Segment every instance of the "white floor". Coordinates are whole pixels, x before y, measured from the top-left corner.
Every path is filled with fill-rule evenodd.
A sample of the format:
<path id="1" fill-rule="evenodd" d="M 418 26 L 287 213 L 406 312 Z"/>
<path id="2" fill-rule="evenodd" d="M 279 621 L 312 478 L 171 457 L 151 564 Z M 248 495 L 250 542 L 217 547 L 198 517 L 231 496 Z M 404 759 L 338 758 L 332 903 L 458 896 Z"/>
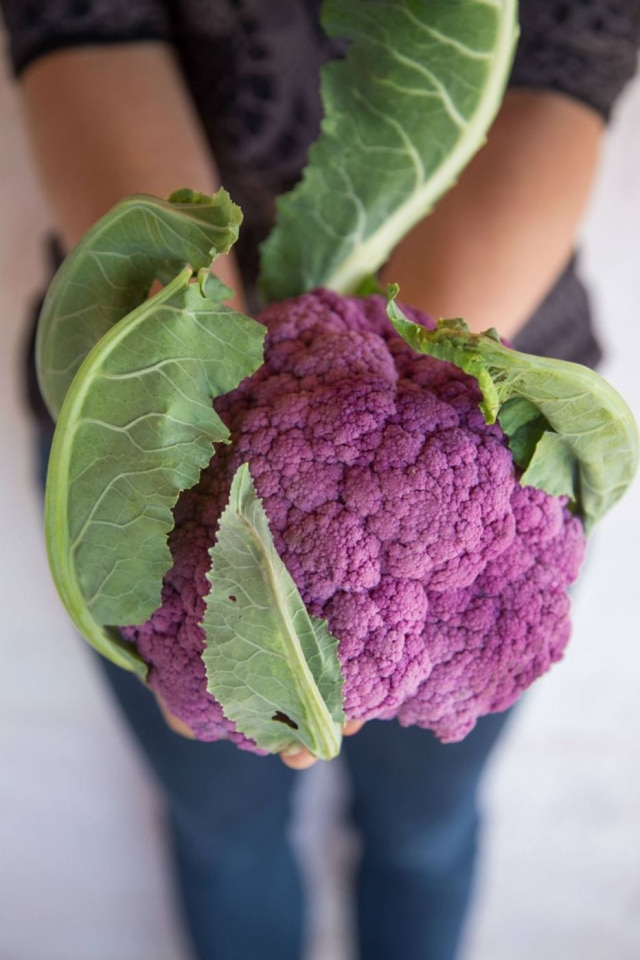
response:
<path id="1" fill-rule="evenodd" d="M 18 400 L 17 357 L 25 309 L 44 272 L 37 242 L 47 219 L 27 156 L 15 93 L 5 80 L 0 81 L 0 311 L 2 330 L 0 385 L 0 527 L 2 534 L 0 601 L 4 623 L 0 646 L 0 960 L 188 960 L 171 904 L 170 881 L 165 866 L 156 797 L 94 675 L 87 654 L 70 630 L 47 577 L 26 418 Z M 575 609 L 575 634 L 567 659 L 533 690 L 501 748 L 486 785 L 487 830 L 481 879 L 464 960 L 636 960 L 640 955 L 640 621 L 640 489 L 636 488 L 600 527 Z M 605 149 L 601 176 L 585 227 L 585 266 L 592 283 L 610 358 L 606 372 L 640 414 L 640 79 L 621 103 Z M 348 960 L 347 917 L 340 884 L 346 854 L 332 818 L 341 793 L 324 768 L 304 778 L 296 831 L 316 894 L 316 925 L 307 960 Z"/>

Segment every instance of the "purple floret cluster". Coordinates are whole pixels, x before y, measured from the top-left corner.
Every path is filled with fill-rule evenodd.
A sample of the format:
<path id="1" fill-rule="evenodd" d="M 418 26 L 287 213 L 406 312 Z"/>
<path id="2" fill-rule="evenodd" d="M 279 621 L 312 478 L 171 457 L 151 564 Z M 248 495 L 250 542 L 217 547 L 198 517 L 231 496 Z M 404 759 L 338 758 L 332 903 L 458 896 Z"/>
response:
<path id="1" fill-rule="evenodd" d="M 562 654 L 570 634 L 568 588 L 576 577 L 586 547 L 582 526 L 566 507 L 566 500 L 520 485 L 502 429 L 483 421 L 476 382 L 450 364 L 415 354 L 392 330 L 381 297 L 347 298 L 322 290 L 268 307 L 261 318 L 268 328 L 264 366 L 215 406 L 231 431 L 232 445 L 220 445 L 197 486 L 180 496 L 170 541 L 174 564 L 164 583 L 161 608 L 142 626 L 125 630 L 150 666 L 150 685 L 162 695 L 169 709 L 204 740 L 230 739 L 245 749 L 257 749 L 223 715 L 221 707 L 206 690 L 202 621 L 211 547 L 235 470 L 246 461 L 267 514 L 276 546 L 312 615 L 325 618 L 337 639 L 344 680 L 344 709 L 348 719 L 397 718 L 401 724 L 429 728 L 444 742 L 460 741 L 484 714 L 505 709 Z M 431 327 L 431 320 L 407 308 L 409 318 Z"/>

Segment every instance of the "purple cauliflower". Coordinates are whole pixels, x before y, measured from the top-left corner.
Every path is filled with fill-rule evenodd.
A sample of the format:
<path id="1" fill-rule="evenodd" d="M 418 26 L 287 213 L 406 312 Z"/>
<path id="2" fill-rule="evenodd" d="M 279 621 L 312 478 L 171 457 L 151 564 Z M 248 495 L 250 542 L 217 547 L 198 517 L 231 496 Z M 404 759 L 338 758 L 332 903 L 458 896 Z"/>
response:
<path id="1" fill-rule="evenodd" d="M 206 690 L 202 620 L 211 547 L 236 468 L 247 461 L 268 517 L 275 544 L 312 615 L 324 618 L 337 640 L 344 681 L 344 711 L 348 719 L 397 718 L 401 724 L 430 728 L 444 743 L 462 739 L 482 715 L 505 709 L 562 654 L 570 633 L 567 587 L 575 580 L 586 547 L 582 524 L 568 510 L 566 500 L 521 485 L 504 435 L 498 424 L 486 425 L 480 409 L 477 382 L 449 363 L 416 354 L 393 331 L 381 297 L 347 298 L 322 290 L 268 307 L 261 318 L 268 328 L 264 366 L 215 405 L 230 429 L 233 443 L 219 447 L 196 487 L 182 494 L 175 510 L 175 527 L 169 539 L 174 565 L 165 578 L 161 606 L 144 625 L 125 629 L 150 667 L 149 684 L 201 740 L 230 739 L 247 750 L 257 748 L 224 717 L 221 706 Z M 431 328 L 431 320 L 408 308 L 408 317 Z"/>

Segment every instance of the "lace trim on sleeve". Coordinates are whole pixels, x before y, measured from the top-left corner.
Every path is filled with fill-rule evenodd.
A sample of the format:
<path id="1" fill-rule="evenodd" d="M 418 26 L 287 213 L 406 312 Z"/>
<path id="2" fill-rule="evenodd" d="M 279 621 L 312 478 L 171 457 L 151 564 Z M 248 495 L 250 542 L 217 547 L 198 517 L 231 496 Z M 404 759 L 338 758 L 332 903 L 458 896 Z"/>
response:
<path id="1" fill-rule="evenodd" d="M 520 0 L 521 37 L 516 55 L 511 81 L 512 86 L 553 89 L 573 97 L 589 106 L 607 120 L 614 102 L 637 68 L 637 57 L 640 44 L 640 0 Z"/>
<path id="2" fill-rule="evenodd" d="M 0 0 L 0 4 L 9 36 L 8 52 L 15 74 L 19 74 L 35 59 L 54 50 L 88 44 L 101 44 L 155 39 L 168 40 L 172 36 L 171 20 L 166 4 L 160 0 Z"/>

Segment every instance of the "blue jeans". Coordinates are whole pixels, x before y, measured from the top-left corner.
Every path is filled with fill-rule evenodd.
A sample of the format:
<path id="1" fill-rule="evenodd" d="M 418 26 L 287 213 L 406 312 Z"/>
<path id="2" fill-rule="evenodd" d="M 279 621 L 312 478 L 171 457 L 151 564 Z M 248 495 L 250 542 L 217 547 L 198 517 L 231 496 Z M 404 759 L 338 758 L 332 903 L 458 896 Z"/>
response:
<path id="1" fill-rule="evenodd" d="M 209 744 L 181 739 L 165 725 L 152 696 L 134 676 L 99 658 L 108 680 L 165 795 L 174 857 L 185 917 L 199 960 L 301 960 L 303 901 L 298 872 L 286 835 L 289 805 L 296 774 L 274 757 L 262 758 L 247 753 L 226 742 Z M 345 739 L 343 750 L 353 787 L 353 818 L 364 842 L 358 874 L 358 925 L 361 960 L 454 960 L 472 887 L 478 827 L 477 786 L 483 768 L 509 714 L 498 714 L 484 718 L 462 743 L 443 746 L 428 732 L 387 721 L 369 722 L 358 735 Z"/>
<path id="2" fill-rule="evenodd" d="M 165 723 L 149 690 L 133 675 L 95 655 L 164 796 L 174 861 L 185 918 L 198 960 L 301 960 L 304 902 L 297 868 L 287 837 L 289 806 L 296 774 L 275 757 L 256 757 L 226 742 L 212 744 L 187 740 L 173 733 Z M 373 721 L 342 745 L 352 784 L 352 818 L 362 837 L 363 851 L 357 878 L 358 928 L 361 960 L 455 960 L 472 887 L 478 832 L 477 794 L 480 775 L 510 712 L 483 717 L 463 742 L 443 746 L 427 731 L 401 727 L 393 721 Z M 39 450 L 40 477 L 44 485 L 50 441 L 43 437 Z"/>

